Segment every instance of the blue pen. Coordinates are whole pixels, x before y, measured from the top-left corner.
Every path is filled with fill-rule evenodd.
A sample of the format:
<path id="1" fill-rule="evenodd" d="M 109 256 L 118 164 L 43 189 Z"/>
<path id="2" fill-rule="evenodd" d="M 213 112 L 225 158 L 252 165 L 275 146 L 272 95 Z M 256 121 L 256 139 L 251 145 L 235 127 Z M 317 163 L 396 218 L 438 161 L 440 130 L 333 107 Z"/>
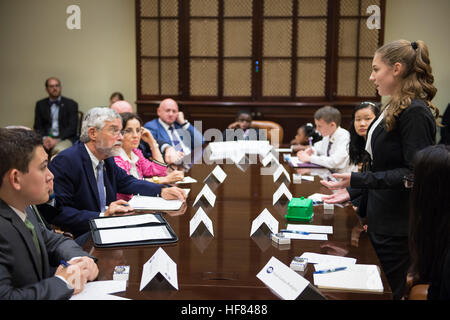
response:
<path id="1" fill-rule="evenodd" d="M 281 229 L 280 232 L 291 233 L 306 235 L 308 235 L 311 233 L 302 231 L 289 230 L 285 229 Z"/>
<path id="2" fill-rule="evenodd" d="M 64 268 L 66 268 L 70 266 L 70 264 L 69 264 L 64 260 L 60 260 L 60 264 L 64 266 Z"/>
<path id="3" fill-rule="evenodd" d="M 315 271 L 314 274 L 322 274 L 334 272 L 339 271 L 345 270 L 348 268 L 346 267 L 336 267 L 338 268 L 334 268 L 323 270 Z"/>

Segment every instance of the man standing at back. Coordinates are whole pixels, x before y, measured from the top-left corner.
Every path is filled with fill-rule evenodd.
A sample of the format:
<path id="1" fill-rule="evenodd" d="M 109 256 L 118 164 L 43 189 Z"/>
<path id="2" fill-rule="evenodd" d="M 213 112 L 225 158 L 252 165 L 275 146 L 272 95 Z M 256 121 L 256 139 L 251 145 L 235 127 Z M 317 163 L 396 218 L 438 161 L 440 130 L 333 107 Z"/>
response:
<path id="1" fill-rule="evenodd" d="M 74 100 L 61 96 L 61 82 L 56 77 L 51 77 L 46 80 L 45 85 L 48 97 L 41 100 L 36 103 L 35 111 L 34 130 L 43 136 L 43 142 L 45 150 L 52 156 L 65 149 L 71 146 L 77 138 L 78 112 L 78 104 Z"/>

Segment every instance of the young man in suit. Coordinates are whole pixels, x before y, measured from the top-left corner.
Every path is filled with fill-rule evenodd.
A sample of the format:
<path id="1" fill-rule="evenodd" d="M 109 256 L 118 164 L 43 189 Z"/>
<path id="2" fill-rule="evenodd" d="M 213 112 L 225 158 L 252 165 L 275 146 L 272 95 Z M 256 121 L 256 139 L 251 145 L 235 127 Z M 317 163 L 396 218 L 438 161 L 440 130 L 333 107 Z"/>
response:
<path id="1" fill-rule="evenodd" d="M 159 104 L 157 111 L 158 118 L 152 120 L 146 123 L 144 127 L 151 131 L 152 135 L 157 141 L 162 142 L 160 147 L 163 154 L 167 148 L 171 146 L 178 152 L 178 159 L 174 159 L 174 162 L 180 161 L 182 156 L 187 156 L 193 151 L 195 147 L 201 147 L 204 141 L 202 134 L 184 118 L 183 112 L 180 112 L 177 103 L 172 99 L 165 99 Z"/>
<path id="2" fill-rule="evenodd" d="M 74 100 L 61 96 L 61 83 L 59 79 L 52 77 L 45 81 L 46 90 L 48 94 L 48 98 L 42 99 L 36 103 L 35 111 L 34 130 L 43 136 L 44 147 L 52 156 L 65 149 L 71 146 L 77 139 L 78 113 L 78 104 Z"/>
<path id="3" fill-rule="evenodd" d="M 0 129 L 0 189 L 0 299 L 67 299 L 82 290 L 86 281 L 94 280 L 98 274 L 98 269 L 92 258 L 77 245 L 74 241 L 69 238 L 49 230 L 39 222 L 39 214 L 30 206 L 48 201 L 49 195 L 52 191 L 53 185 L 53 174 L 47 169 L 48 156 L 42 145 L 42 137 L 30 130 L 22 129 Z M 69 262 L 69 267 L 60 266 L 61 259 Z M 55 274 L 51 270 L 52 266 L 57 268 Z"/>
<path id="4" fill-rule="evenodd" d="M 49 167 L 55 178 L 55 191 L 56 207 L 59 212 L 50 223 L 60 226 L 64 230 L 70 232 L 76 237 L 80 236 L 90 231 L 89 220 L 101 216 L 108 216 L 132 212 L 134 210 L 123 200 L 116 200 L 117 193 L 128 194 L 138 194 L 148 196 L 160 196 L 166 199 L 173 199 L 186 200 L 185 192 L 181 189 L 174 187 L 168 188 L 161 185 L 134 178 L 116 165 L 113 156 L 118 155 L 122 142 L 122 121 L 120 115 L 114 110 L 106 108 L 94 108 L 88 111 L 82 125 L 80 140 L 71 147 L 58 154 L 51 162 Z"/>

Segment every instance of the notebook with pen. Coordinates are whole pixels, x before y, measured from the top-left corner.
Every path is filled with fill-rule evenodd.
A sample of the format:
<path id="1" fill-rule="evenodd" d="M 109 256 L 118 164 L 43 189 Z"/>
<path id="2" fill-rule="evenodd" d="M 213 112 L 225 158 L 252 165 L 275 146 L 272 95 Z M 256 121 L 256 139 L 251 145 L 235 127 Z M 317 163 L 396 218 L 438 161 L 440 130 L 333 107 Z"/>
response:
<path id="1" fill-rule="evenodd" d="M 106 217 L 93 219 L 89 221 L 93 241 L 95 247 L 111 247 L 126 246 L 149 245 L 156 245 L 174 243 L 178 241 L 176 234 L 168 223 L 161 214 L 136 214 L 134 215 Z"/>
<path id="2" fill-rule="evenodd" d="M 305 162 L 300 161 L 297 157 L 293 156 L 289 156 L 291 157 L 285 157 L 286 160 L 291 167 L 298 168 L 322 168 L 324 167 L 313 163 Z"/>

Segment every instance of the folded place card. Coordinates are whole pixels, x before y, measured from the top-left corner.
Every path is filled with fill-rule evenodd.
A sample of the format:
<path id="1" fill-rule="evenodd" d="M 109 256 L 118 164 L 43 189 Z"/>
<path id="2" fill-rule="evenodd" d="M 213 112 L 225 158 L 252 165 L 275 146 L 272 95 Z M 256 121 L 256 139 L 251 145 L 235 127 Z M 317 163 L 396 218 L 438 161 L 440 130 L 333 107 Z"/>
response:
<path id="1" fill-rule="evenodd" d="M 216 197 L 216 196 L 211 190 L 208 185 L 205 184 L 201 191 L 200 192 L 197 196 L 193 204 L 194 205 L 202 198 L 206 199 L 207 202 L 213 207 L 215 203 Z"/>
<path id="2" fill-rule="evenodd" d="M 273 175 L 273 181 L 275 182 L 281 177 L 282 177 L 288 181 L 291 182 L 290 175 L 286 170 L 284 167 L 285 166 L 280 165 L 276 170 Z"/>
<path id="3" fill-rule="evenodd" d="M 214 236 L 213 227 L 212 221 L 211 220 L 206 214 L 202 208 L 199 208 L 194 216 L 190 221 L 190 237 L 193 234 L 200 224 L 202 221 L 208 231 Z"/>
<path id="4" fill-rule="evenodd" d="M 224 183 L 223 182 L 227 176 L 227 175 L 219 165 L 217 165 L 214 169 L 204 180 L 204 182 L 207 180 L 212 176 L 220 183 Z"/>
<path id="5" fill-rule="evenodd" d="M 295 300 L 305 289 L 310 284 L 306 279 L 274 257 L 273 256 L 257 275 L 257 278 L 261 280 L 264 284 L 274 291 L 280 297 L 285 300 Z"/>
<path id="6" fill-rule="evenodd" d="M 278 160 L 271 151 L 270 153 L 266 154 L 268 155 L 264 157 L 261 162 L 264 167 L 265 167 L 270 163 L 272 163 L 272 165 L 279 165 L 279 161 Z"/>
<path id="7" fill-rule="evenodd" d="M 162 275 L 174 288 L 178 290 L 177 270 L 177 266 L 175 262 L 170 258 L 164 250 L 160 247 L 150 259 L 144 264 L 143 269 L 142 276 L 140 284 L 140 291 L 142 291 L 158 273 Z"/>
<path id="8" fill-rule="evenodd" d="M 285 197 L 289 202 L 292 198 L 292 195 L 284 183 L 282 183 L 275 193 L 273 195 L 273 205 L 274 205 L 283 197 Z"/>
<path id="9" fill-rule="evenodd" d="M 269 229 L 270 229 L 271 233 L 278 233 L 278 229 L 279 223 L 271 214 L 267 209 L 264 209 L 258 216 L 258 217 L 253 220 L 250 235 L 251 237 L 255 232 L 255 231 L 259 229 L 262 224 L 266 224 Z"/>

